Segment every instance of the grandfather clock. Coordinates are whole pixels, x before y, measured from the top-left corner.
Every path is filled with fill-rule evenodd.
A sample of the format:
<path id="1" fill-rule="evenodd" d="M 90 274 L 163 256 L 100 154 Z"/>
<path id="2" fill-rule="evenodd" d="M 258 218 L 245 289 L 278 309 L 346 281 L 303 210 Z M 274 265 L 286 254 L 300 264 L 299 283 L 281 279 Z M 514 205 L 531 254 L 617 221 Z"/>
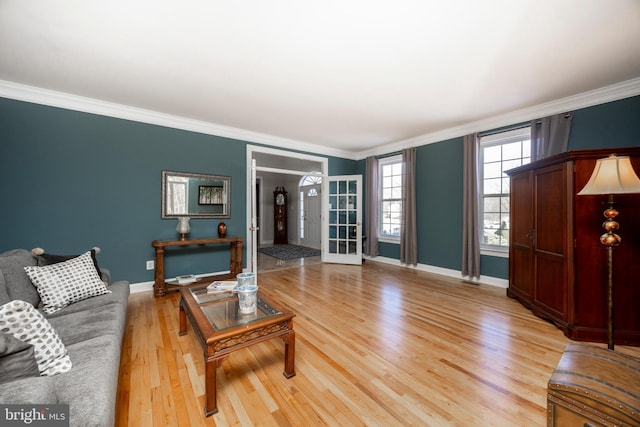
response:
<path id="1" fill-rule="evenodd" d="M 274 194 L 274 244 L 288 244 L 287 227 L 287 193 L 284 189 L 284 187 L 276 187 Z"/>

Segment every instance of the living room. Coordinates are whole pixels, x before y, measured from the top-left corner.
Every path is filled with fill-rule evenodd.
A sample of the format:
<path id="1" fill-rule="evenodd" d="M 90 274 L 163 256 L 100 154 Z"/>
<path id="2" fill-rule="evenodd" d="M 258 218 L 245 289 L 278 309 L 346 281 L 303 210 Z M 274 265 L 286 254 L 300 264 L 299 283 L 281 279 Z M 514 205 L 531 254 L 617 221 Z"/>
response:
<path id="1" fill-rule="evenodd" d="M 52 248 L 59 253 L 74 253 L 81 249 L 100 245 L 105 265 L 117 265 L 114 274 L 133 283 L 153 282 L 153 271 L 145 271 L 145 262 L 154 258 L 151 240 L 174 238 L 175 220 L 162 219 L 160 213 L 162 170 L 205 173 L 232 177 L 231 217 L 225 220 L 229 235 L 245 236 L 246 147 L 247 142 L 25 102 L 1 98 L 3 150 L 1 173 L 6 184 L 5 193 L 13 208 L 2 211 L 3 223 L 12 225 L 3 232 L 3 248 Z M 462 232 L 462 136 L 418 147 L 418 263 L 446 270 L 460 271 Z M 569 141 L 569 150 L 600 148 L 634 147 L 638 145 L 640 95 L 575 110 Z M 214 258 L 194 256 L 168 267 L 167 276 L 228 270 L 228 255 L 224 253 Z M 482 256 L 481 275 L 498 280 L 508 280 L 508 261 L 502 257 Z M 328 156 L 329 175 L 363 174 L 364 161 Z M 193 219 L 190 232 L 194 236 L 214 235 L 218 221 Z M 380 243 L 380 256 L 399 260 L 399 245 Z M 441 219 L 444 212 L 447 218 L 447 239 L 442 239 Z M 429 208 L 437 200 L 438 209 Z"/>
<path id="2" fill-rule="evenodd" d="M 132 290 L 149 296 L 155 274 L 145 266 L 155 256 L 151 241 L 176 239 L 176 221 L 161 218 L 162 170 L 210 174 L 231 177 L 230 216 L 224 219 L 228 235 L 248 238 L 246 193 L 250 191 L 247 170 L 247 152 L 250 147 L 259 146 L 328 159 L 328 175 L 364 174 L 366 149 L 350 153 L 339 149 L 276 138 L 254 138 L 258 133 L 233 131 L 224 126 L 200 126 L 200 122 L 71 93 L 21 80 L 9 80 L 9 73 L 0 74 L 0 167 L 5 205 L 0 214 L 1 229 L 0 250 L 43 248 L 53 253 L 74 254 L 98 246 L 100 264 L 109 267 L 113 281 L 129 280 Z M 269 295 L 296 312 L 300 321 L 298 377 L 305 372 L 311 379 L 316 373 L 311 359 L 304 359 L 323 339 L 305 338 L 319 332 L 310 328 L 314 322 L 300 319 L 307 316 L 304 304 L 285 297 L 285 284 L 293 280 L 348 298 L 324 280 L 342 280 L 384 291 L 384 285 L 374 280 L 372 270 L 391 281 L 394 275 L 406 282 L 431 282 L 446 295 L 439 283 L 454 279 L 456 289 L 461 277 L 463 205 L 463 136 L 472 131 L 489 131 L 569 110 L 573 116 L 567 150 L 632 147 L 640 146 L 640 73 L 630 77 L 528 106 L 518 113 L 495 114 L 475 121 L 417 136 L 412 145 L 408 140 L 382 142 L 373 151 L 380 156 L 396 153 L 404 145 L 417 148 L 417 218 L 418 264 L 416 268 L 400 267 L 400 245 L 381 242 L 378 263 L 367 260 L 360 272 L 336 266 L 335 277 L 320 266 L 305 280 L 303 268 L 293 271 L 285 282 L 269 275 L 263 286 Z M 559 331 L 504 296 L 509 278 L 509 260 L 501 256 L 481 255 L 481 283 L 491 285 L 484 295 L 492 309 L 513 314 L 519 335 L 528 337 L 516 346 L 520 352 L 544 340 L 544 351 L 532 351 L 545 360 L 534 389 L 540 393 L 568 341 Z M 142 300 L 136 292 L 130 298 L 129 316 L 138 329 L 148 327 L 148 322 L 158 322 L 167 328 L 153 329 L 154 336 L 176 334 L 163 345 L 177 341 L 177 304 L 175 294 L 165 301 Z M 166 277 L 228 271 L 230 258 L 226 250 L 174 255 L 166 267 Z M 264 349 L 253 350 L 238 358 L 231 356 L 223 369 L 230 378 L 246 362 L 248 366 L 261 365 L 254 359 L 278 360 L 269 366 L 280 375 L 281 345 L 270 345 Z M 411 310 L 429 310 L 431 301 L 445 299 L 451 312 L 477 309 L 429 291 L 430 298 L 419 303 Z M 218 219 L 192 219 L 190 236 L 215 236 Z M 194 354 L 195 377 L 202 377 L 204 368 L 191 332 L 178 344 Z M 333 423 L 376 425 L 385 423 L 362 415 L 367 407 Z M 536 422 L 544 419 L 544 395 L 535 398 L 536 403 L 518 401 L 532 410 Z M 333 424 L 310 411 L 296 419 L 311 424 Z M 157 413 L 119 418 L 151 425 Z M 462 424 L 461 419 L 444 415 L 434 423 Z M 165 379 L 154 378 L 149 388 L 166 387 Z M 226 425 L 215 416 L 206 419 L 207 425 Z M 490 413 L 467 420 L 491 422 Z M 473 297 L 463 291 L 458 297 L 472 305 Z M 10 69 L 6 55 L 0 62 L 0 71 Z M 540 335 L 531 335 L 524 326 L 529 322 Z M 136 400 L 131 396 L 128 413 L 135 413 Z M 285 421 L 274 416 L 268 423 L 286 425 Z M 129 334 L 122 351 L 136 342 Z M 291 293 L 314 300 L 296 287 Z M 599 234 L 600 218 L 594 218 L 595 234 Z M 426 324 L 450 321 L 445 318 L 434 318 Z M 397 412 L 388 422 L 401 424 Z M 383 378 L 394 388 L 391 373 Z M 189 424 L 173 415 L 176 425 Z M 474 328 L 480 329 L 482 319 L 475 319 Z M 267 412 L 278 413 L 272 402 Z M 172 320 L 160 320 L 161 315 L 174 316 Z M 445 353 L 461 357 L 448 347 Z M 330 309 L 315 314 L 330 316 Z M 338 333 L 334 338 L 354 339 Z M 638 53 L 629 53 L 629 57 L 636 61 Z M 353 320 L 344 312 L 343 322 Z M 403 292 L 416 293 L 416 286 Z M 441 411 L 455 413 L 456 407 Z M 204 399 L 196 389 L 196 399 Z M 490 309 L 481 315 L 491 317 Z M 132 361 L 132 351 L 125 359 Z"/>

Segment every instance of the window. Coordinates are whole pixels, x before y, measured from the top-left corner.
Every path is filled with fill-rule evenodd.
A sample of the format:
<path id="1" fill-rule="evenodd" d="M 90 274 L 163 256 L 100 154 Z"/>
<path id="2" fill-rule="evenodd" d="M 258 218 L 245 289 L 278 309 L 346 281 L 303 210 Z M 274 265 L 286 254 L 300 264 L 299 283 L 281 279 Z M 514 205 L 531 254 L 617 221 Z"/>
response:
<path id="1" fill-rule="evenodd" d="M 379 240 L 399 243 L 402 213 L 402 159 L 401 155 L 397 155 L 390 157 L 379 159 L 379 181 L 380 191 Z"/>
<path id="2" fill-rule="evenodd" d="M 529 163 L 531 155 L 530 127 L 523 128 L 481 137 L 479 154 L 480 158 L 479 179 L 480 185 L 480 206 L 479 204 L 481 235 L 480 239 L 481 250 L 508 253 L 509 243 L 510 217 L 509 219 L 510 197 L 509 178 L 504 172 L 508 170 Z"/>

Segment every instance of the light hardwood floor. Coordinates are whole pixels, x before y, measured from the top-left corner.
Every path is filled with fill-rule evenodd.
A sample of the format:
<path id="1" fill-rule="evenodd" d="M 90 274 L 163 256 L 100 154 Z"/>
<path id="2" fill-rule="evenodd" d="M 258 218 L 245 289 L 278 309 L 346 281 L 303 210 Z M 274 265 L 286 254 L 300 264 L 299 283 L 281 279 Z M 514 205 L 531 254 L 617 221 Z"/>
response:
<path id="1" fill-rule="evenodd" d="M 158 299 L 148 292 L 131 295 L 122 355 L 117 404 L 117 426 L 317 426 L 410 426 L 546 426 L 546 384 L 569 340 L 551 324 L 532 315 L 517 302 L 506 297 L 504 289 L 488 286 L 478 286 L 442 276 L 367 261 L 363 266 L 320 264 L 258 274 L 259 289 L 277 304 L 298 314 L 293 323 L 296 334 L 296 376 L 288 380 L 282 375 L 284 343 L 278 338 L 235 352 L 218 369 L 218 414 L 204 418 L 204 374 L 203 351 L 190 325 L 186 336 L 178 336 L 178 293 Z M 640 357 L 639 348 L 616 346 L 616 350 Z"/>

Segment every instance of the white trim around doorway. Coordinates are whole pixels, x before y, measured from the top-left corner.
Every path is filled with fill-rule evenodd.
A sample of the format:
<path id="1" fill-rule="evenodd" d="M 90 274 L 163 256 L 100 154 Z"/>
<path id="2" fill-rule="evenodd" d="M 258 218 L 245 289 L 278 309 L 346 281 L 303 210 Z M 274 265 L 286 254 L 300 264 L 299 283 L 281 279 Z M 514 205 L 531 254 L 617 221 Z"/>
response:
<path id="1" fill-rule="evenodd" d="M 253 243 L 251 237 L 251 194 L 252 178 L 251 180 L 252 162 L 255 153 L 260 153 L 287 158 L 308 160 L 309 161 L 318 162 L 321 168 L 321 172 L 320 176 L 324 177 L 328 176 L 328 158 L 324 157 L 277 149 L 266 147 L 251 145 L 246 145 L 246 174 L 247 178 L 246 191 L 246 241 L 246 258 L 247 270 L 251 270 L 251 255 L 253 252 Z M 308 175 L 310 171 L 302 171 L 290 169 L 269 167 L 256 164 L 256 171 L 273 172 L 292 175 Z"/>

